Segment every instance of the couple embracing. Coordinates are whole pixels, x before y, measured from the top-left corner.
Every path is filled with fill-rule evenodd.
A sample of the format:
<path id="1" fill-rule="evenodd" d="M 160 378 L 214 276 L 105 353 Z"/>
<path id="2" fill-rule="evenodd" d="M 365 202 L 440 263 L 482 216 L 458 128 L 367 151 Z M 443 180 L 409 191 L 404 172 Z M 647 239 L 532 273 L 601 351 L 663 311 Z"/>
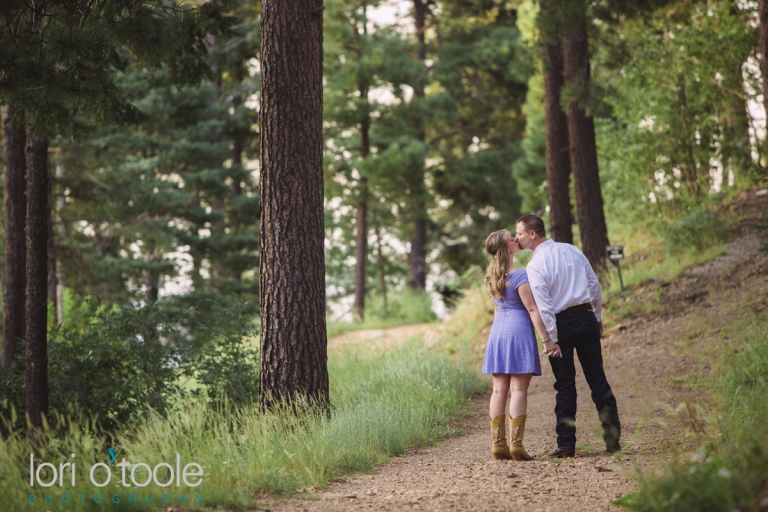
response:
<path id="1" fill-rule="evenodd" d="M 505 230 L 492 233 L 486 240 L 485 249 L 493 257 L 486 273 L 486 284 L 496 306 L 494 320 L 488 339 L 482 373 L 493 375 L 493 391 L 490 402 L 492 456 L 496 459 L 531 460 L 523 445 L 527 405 L 527 391 L 532 377 L 542 375 L 534 328 L 540 336 L 555 377 L 557 448 L 548 456 L 562 458 L 575 456 L 576 434 L 575 422 L 577 401 L 574 356 L 574 351 L 578 356 L 603 428 L 603 436 L 608 454 L 620 451 L 620 422 L 615 398 L 604 373 L 600 339 L 602 334 L 600 285 L 590 264 L 582 252 L 571 244 L 559 243 L 547 239 L 543 219 L 534 215 L 526 215 L 517 220 L 515 237 Z M 533 256 L 526 269 L 516 269 L 513 265 L 513 256 L 522 249 L 533 249 Z M 507 397 L 510 392 L 510 446 L 506 442 L 505 409 Z"/>

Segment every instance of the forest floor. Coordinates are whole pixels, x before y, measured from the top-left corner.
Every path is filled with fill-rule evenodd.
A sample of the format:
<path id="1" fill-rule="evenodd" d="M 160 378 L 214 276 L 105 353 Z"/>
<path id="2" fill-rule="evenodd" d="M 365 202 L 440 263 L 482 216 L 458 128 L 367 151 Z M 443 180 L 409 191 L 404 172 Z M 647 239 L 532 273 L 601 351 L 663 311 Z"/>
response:
<path id="1" fill-rule="evenodd" d="M 477 510 L 572 511 L 616 510 L 611 501 L 637 489 L 637 474 L 658 471 L 681 455 L 697 449 L 697 435 L 703 431 L 710 393 L 706 386 L 697 385 L 697 377 L 710 371 L 720 355 L 718 341 L 727 336 L 733 317 L 766 307 L 764 274 L 768 268 L 768 258 L 758 250 L 763 240 L 749 232 L 749 223 L 745 221 L 722 257 L 689 270 L 673 281 L 653 280 L 633 289 L 631 298 L 618 299 L 607 307 L 631 313 L 619 318 L 614 314 L 603 339 L 605 370 L 618 401 L 623 430 L 622 439 L 623 452 L 613 456 L 598 455 L 603 446 L 596 412 L 580 368 L 578 378 L 577 457 L 563 460 L 547 458 L 546 452 L 555 448 L 554 379 L 548 361 L 542 356 L 543 376 L 532 379 L 524 446 L 536 459 L 528 462 L 498 461 L 491 459 L 487 396 L 475 396 L 464 417 L 455 424 L 462 435 L 408 452 L 379 467 L 377 474 L 362 474 L 334 482 L 327 490 L 314 490 L 292 498 L 267 498 L 264 503 L 268 509 L 279 511 L 433 510 L 473 511 Z M 425 325 L 373 333 L 348 333 L 332 343 L 376 343 L 383 348 L 398 343 L 410 335 L 428 333 L 437 327 Z M 733 204 L 743 219 L 768 209 L 768 194 L 758 193 Z M 491 316 L 488 325 L 473 342 L 478 371 Z"/>

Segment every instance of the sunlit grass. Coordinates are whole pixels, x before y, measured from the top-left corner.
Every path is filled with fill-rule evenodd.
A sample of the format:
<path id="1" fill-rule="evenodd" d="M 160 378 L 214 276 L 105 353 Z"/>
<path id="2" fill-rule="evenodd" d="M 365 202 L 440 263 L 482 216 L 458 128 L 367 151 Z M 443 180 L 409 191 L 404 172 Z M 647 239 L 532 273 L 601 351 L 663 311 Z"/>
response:
<path id="1" fill-rule="evenodd" d="M 330 350 L 328 362 L 332 405 L 328 415 L 317 415 L 309 408 L 299 416 L 284 412 L 263 416 L 256 406 L 232 407 L 222 404 L 215 408 L 200 400 L 180 399 L 166 417 L 154 416 L 132 430 L 120 433 L 110 443 L 85 422 L 74 422 L 66 433 L 48 441 L 36 453 L 36 460 L 54 463 L 67 462 L 73 452 L 78 463 L 76 486 L 43 488 L 29 485 L 29 454 L 33 448 L 21 435 L 0 441 L 0 503 L 32 510 L 99 510 L 106 506 L 138 510 L 178 504 L 180 495 L 186 508 L 206 506 L 240 507 L 255 506 L 263 494 L 291 493 L 314 487 L 322 488 L 335 478 L 351 473 L 373 471 L 376 465 L 417 445 L 428 444 L 451 434 L 450 420 L 458 416 L 470 395 L 485 389 L 486 384 L 465 359 L 453 356 L 469 340 L 446 333 L 428 348 L 420 336 L 385 352 L 363 344 Z M 153 468 L 164 461 L 175 467 L 177 453 L 183 466 L 193 461 L 204 467 L 203 483 L 198 487 L 158 487 L 153 483 L 141 488 L 120 486 L 120 471 L 112 464 L 112 484 L 99 489 L 89 482 L 88 470 L 94 462 L 108 462 L 107 448 L 115 447 L 119 464 L 123 458 L 132 463 L 143 462 Z M 166 468 L 160 468 L 160 481 L 171 477 Z M 462 309 L 468 317 L 476 314 L 473 306 Z M 147 478 L 143 468 L 137 471 L 138 482 Z M 71 497 L 70 504 L 60 500 L 65 493 Z M 120 504 L 112 504 L 112 496 L 119 496 Z M 38 497 L 29 504 L 30 491 Z M 473 327 L 479 320 L 466 318 Z M 54 502 L 45 502 L 46 492 Z M 135 494 L 135 503 L 130 502 L 130 494 Z"/>
<path id="2" fill-rule="evenodd" d="M 329 322 L 327 328 L 329 338 L 351 331 L 358 330 L 381 329 L 399 326 L 435 322 L 437 318 L 431 308 L 431 298 L 427 292 L 406 290 L 388 294 L 386 305 L 380 295 L 374 295 L 366 298 L 365 316 L 362 320 L 358 318 L 350 322 L 341 320 Z"/>
<path id="3" fill-rule="evenodd" d="M 768 408 L 768 346 L 765 342 L 768 322 L 768 313 L 764 310 L 756 314 L 749 309 L 742 315 L 735 315 L 722 329 L 721 333 L 731 333 L 732 339 L 718 335 L 712 350 L 720 353 L 719 362 L 709 374 L 699 376 L 695 384 L 713 390 L 714 400 L 710 424 L 697 451 L 668 466 L 661 475 L 649 475 L 640 479 L 639 492 L 619 499 L 616 503 L 641 512 L 706 510 L 710 511 L 761 510 L 765 506 L 760 504 L 768 495 L 768 482 L 765 477 L 768 466 L 768 424 L 765 420 L 765 412 Z"/>

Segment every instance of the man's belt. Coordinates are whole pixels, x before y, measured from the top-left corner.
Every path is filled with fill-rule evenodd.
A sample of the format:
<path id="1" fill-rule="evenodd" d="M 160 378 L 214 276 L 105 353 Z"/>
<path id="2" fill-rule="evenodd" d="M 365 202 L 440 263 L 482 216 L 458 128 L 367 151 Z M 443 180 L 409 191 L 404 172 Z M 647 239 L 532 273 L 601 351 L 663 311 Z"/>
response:
<path id="1" fill-rule="evenodd" d="M 568 308 L 560 312 L 555 315 L 556 319 L 560 319 L 575 313 L 583 311 L 592 311 L 592 305 L 589 303 L 585 303 L 579 305 Z"/>

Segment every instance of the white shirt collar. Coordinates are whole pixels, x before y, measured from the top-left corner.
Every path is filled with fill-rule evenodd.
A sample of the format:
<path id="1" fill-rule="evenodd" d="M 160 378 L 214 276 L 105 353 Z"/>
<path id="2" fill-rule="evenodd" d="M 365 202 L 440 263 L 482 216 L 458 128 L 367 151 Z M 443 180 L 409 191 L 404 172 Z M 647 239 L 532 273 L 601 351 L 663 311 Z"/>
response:
<path id="1" fill-rule="evenodd" d="M 539 249 L 544 248 L 546 248 L 554 245 L 554 241 L 551 239 L 547 239 L 547 240 L 543 242 L 538 246 L 534 250 L 534 256 L 539 253 L 544 251 L 539 251 Z"/>

